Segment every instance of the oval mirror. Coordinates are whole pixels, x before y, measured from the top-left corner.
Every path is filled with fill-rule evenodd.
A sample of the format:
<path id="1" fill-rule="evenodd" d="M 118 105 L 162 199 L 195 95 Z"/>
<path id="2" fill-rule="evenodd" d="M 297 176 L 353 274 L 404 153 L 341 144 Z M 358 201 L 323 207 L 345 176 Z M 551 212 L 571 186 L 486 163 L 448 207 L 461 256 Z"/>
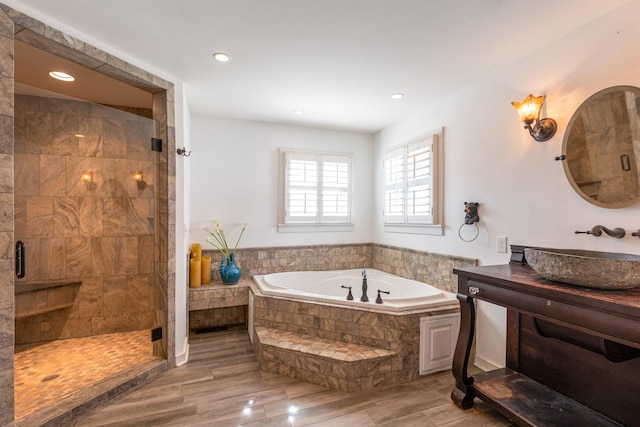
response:
<path id="1" fill-rule="evenodd" d="M 574 190 L 583 198 L 593 204 L 607 208 L 620 208 L 630 206 L 640 202 L 640 120 L 639 116 L 640 104 L 640 88 L 629 86 L 615 86 L 597 92 L 584 101 L 572 116 L 564 136 L 562 152 L 566 157 L 563 163 L 565 173 Z"/>

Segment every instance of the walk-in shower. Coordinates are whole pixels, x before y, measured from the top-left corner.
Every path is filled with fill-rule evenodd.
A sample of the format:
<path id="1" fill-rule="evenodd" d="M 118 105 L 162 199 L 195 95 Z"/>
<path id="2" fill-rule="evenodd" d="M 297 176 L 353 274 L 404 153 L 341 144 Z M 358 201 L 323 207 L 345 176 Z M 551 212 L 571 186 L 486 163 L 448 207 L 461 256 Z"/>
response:
<path id="1" fill-rule="evenodd" d="M 14 398 L 16 420 L 96 383 L 118 375 L 134 366 L 151 362 L 154 358 L 150 332 L 153 326 L 154 268 L 156 241 L 158 172 L 157 153 L 151 150 L 151 139 L 155 137 L 156 124 L 152 117 L 150 93 L 147 106 L 107 105 L 73 98 L 20 83 L 25 67 L 37 68 L 35 48 L 16 42 L 16 94 L 14 98 L 14 232 L 17 254 L 15 288 L 15 315 Z M 42 52 L 45 62 L 52 56 Z"/>

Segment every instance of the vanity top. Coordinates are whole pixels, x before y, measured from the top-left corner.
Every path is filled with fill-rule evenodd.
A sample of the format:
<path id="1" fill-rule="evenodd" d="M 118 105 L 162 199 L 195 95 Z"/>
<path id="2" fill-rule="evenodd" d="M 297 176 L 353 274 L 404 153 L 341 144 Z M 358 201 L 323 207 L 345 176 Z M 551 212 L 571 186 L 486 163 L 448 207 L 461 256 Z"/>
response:
<path id="1" fill-rule="evenodd" d="M 453 269 L 454 274 L 462 275 L 472 280 L 478 280 L 507 289 L 516 290 L 520 292 L 524 291 L 528 294 L 557 301 L 563 301 L 602 311 L 608 311 L 624 315 L 633 318 L 640 318 L 640 288 L 617 290 L 594 289 L 573 285 L 560 283 L 546 279 L 533 270 L 529 265 L 511 263 L 502 265 L 482 266 Z"/>

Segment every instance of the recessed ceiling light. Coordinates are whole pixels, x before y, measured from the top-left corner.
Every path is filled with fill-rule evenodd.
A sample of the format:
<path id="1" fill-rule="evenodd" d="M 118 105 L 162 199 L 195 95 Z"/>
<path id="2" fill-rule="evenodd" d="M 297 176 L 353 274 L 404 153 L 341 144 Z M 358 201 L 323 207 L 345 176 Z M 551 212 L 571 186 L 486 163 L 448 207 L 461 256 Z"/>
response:
<path id="1" fill-rule="evenodd" d="M 223 52 L 217 52 L 213 54 L 214 59 L 220 62 L 229 62 L 231 59 L 231 57 L 227 54 Z"/>
<path id="2" fill-rule="evenodd" d="M 297 110 L 293 111 L 293 114 L 298 115 L 303 115 L 304 113 L 304 111 L 302 110 Z"/>
<path id="3" fill-rule="evenodd" d="M 400 92 L 396 93 L 395 93 L 391 95 L 391 98 L 394 99 L 402 99 L 404 97 L 404 93 L 398 93 Z"/>
<path id="4" fill-rule="evenodd" d="M 73 76 L 67 73 L 60 71 L 50 71 L 49 74 L 51 77 L 62 81 L 69 82 L 76 80 Z"/>

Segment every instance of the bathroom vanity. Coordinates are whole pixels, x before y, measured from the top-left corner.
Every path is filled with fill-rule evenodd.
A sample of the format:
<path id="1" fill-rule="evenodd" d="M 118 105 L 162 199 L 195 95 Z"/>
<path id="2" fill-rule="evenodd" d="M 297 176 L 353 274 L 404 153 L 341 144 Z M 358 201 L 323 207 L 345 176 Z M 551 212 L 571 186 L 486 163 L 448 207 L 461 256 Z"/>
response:
<path id="1" fill-rule="evenodd" d="M 476 396 L 520 426 L 640 426 L 640 301 L 640 288 L 610 291 L 585 288 L 546 280 L 524 263 L 511 263 L 506 265 L 472 267 L 453 270 L 458 276 L 458 297 L 461 308 L 461 325 L 453 362 L 453 372 L 456 382 L 451 398 L 462 409 L 470 409 Z M 480 299 L 507 308 L 506 367 L 470 377 L 467 371 L 475 330 L 475 301 Z"/>

